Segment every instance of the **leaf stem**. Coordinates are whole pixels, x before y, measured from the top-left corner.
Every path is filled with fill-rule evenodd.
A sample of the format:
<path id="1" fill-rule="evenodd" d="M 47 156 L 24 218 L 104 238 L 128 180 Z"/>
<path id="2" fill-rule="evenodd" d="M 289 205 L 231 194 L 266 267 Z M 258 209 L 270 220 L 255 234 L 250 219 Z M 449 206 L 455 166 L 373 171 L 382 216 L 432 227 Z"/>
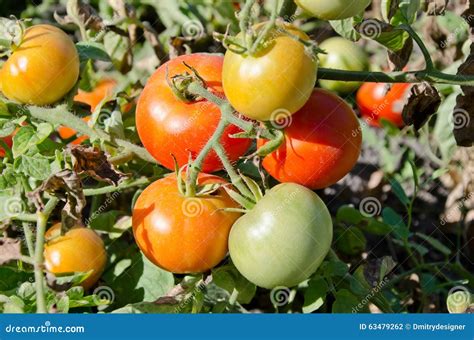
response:
<path id="1" fill-rule="evenodd" d="M 45 232 L 48 219 L 51 213 L 59 202 L 59 198 L 53 197 L 46 203 L 43 211 L 37 211 L 37 231 L 34 261 L 34 271 L 36 294 L 36 299 L 37 313 L 47 313 L 45 297 L 45 291 L 43 270 L 44 254 Z"/>
<path id="2" fill-rule="evenodd" d="M 128 182 L 124 182 L 116 186 L 112 185 L 98 188 L 88 188 L 83 190 L 85 196 L 92 196 L 104 194 L 119 191 L 133 187 L 138 186 L 149 184 L 152 180 L 152 179 L 144 177 Z"/>

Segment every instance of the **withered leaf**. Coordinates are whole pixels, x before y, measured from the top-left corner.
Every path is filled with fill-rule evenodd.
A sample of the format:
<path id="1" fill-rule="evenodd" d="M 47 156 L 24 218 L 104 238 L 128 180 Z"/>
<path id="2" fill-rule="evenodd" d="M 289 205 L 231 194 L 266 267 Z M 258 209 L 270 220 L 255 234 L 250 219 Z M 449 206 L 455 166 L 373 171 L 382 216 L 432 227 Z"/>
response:
<path id="1" fill-rule="evenodd" d="M 69 0 L 67 4 L 67 16 L 62 17 L 57 13 L 55 11 L 54 16 L 55 20 L 61 25 L 74 24 L 80 27 L 84 27 L 86 29 L 92 29 L 98 31 L 104 29 L 104 25 L 101 17 L 99 16 L 94 8 L 80 0 Z"/>
<path id="2" fill-rule="evenodd" d="M 474 107 L 472 104 L 474 100 L 474 87 L 470 86 L 461 86 L 463 93 L 456 98 L 456 105 L 453 114 L 453 133 L 458 146 L 471 147 L 474 143 Z M 462 65 L 461 63 L 457 75 L 474 75 L 474 23 L 472 19 L 474 16 L 474 1 L 468 1 L 468 7 L 462 16 L 470 26 L 470 37 L 471 43 L 470 54 Z"/>
<path id="3" fill-rule="evenodd" d="M 403 119 L 406 125 L 413 125 L 416 132 L 428 121 L 429 117 L 437 111 L 441 101 L 438 91 L 431 85 L 425 82 L 413 86 L 411 89 L 407 104 L 405 106 L 402 113 Z"/>
<path id="4" fill-rule="evenodd" d="M 15 239 L 4 237 L 0 239 L 0 265 L 2 265 L 14 260 L 20 259 L 22 257 L 21 250 L 21 244 L 19 239 Z"/>
<path id="5" fill-rule="evenodd" d="M 435 16 L 444 15 L 446 8 L 448 4 L 449 0 L 431 0 L 429 1 L 425 1 L 423 10 L 430 16 Z"/>
<path id="6" fill-rule="evenodd" d="M 128 176 L 115 169 L 113 165 L 108 160 L 106 155 L 103 151 L 95 147 L 75 146 L 71 148 L 71 153 L 73 157 L 73 164 L 75 172 L 79 174 L 86 174 L 99 181 L 104 181 L 110 184 L 117 185 Z"/>
<path id="7" fill-rule="evenodd" d="M 388 56 L 389 60 L 393 65 L 392 69 L 395 71 L 399 71 L 403 69 L 408 63 L 413 50 L 413 40 L 411 39 L 407 39 L 402 49 L 399 50 L 395 52 L 390 50 L 388 50 Z"/>
<path id="8" fill-rule="evenodd" d="M 30 199 L 40 211 L 43 207 L 43 203 L 40 195 L 45 191 L 67 201 L 61 212 L 62 222 L 62 228 L 69 229 L 75 225 L 82 225 L 82 211 L 86 203 L 80 178 L 76 172 L 68 169 L 59 172 L 51 176 L 47 179 L 35 190 L 27 194 Z"/>

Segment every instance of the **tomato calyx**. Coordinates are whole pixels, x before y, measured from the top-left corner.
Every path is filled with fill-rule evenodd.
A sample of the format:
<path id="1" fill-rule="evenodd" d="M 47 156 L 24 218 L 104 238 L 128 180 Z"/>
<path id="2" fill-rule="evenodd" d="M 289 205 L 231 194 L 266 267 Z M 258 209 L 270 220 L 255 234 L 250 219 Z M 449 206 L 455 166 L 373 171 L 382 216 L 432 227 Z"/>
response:
<path id="1" fill-rule="evenodd" d="M 17 48 L 21 45 L 26 29 L 26 22 L 31 20 L 29 19 L 18 19 L 13 15 L 8 18 L 0 18 L 0 57 L 7 56 L 11 54 Z"/>
<path id="2" fill-rule="evenodd" d="M 188 88 L 192 83 L 196 83 L 205 89 L 207 88 L 206 82 L 199 74 L 195 68 L 185 62 L 182 63 L 191 71 L 180 74 L 177 74 L 170 77 L 169 74 L 168 68 L 166 68 L 166 80 L 171 89 L 176 97 L 182 101 L 188 103 L 201 100 L 204 98 L 190 92 Z"/>

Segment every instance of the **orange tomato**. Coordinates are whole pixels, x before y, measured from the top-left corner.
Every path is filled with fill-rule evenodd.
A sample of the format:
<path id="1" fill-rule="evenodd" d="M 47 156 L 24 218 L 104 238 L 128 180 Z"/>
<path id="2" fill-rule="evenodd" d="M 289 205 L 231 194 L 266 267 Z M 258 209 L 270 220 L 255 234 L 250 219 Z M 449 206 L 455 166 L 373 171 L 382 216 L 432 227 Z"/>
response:
<path id="1" fill-rule="evenodd" d="M 175 175 L 170 176 L 157 180 L 146 188 L 137 200 L 133 210 L 133 232 L 137 244 L 146 257 L 157 266 L 174 273 L 193 273 L 204 272 L 216 266 L 226 255 L 228 248 L 228 238 L 231 227 L 240 214 L 233 212 L 227 212 L 221 209 L 228 208 L 237 208 L 236 204 L 222 188 L 210 195 L 188 198 L 180 194 L 177 188 L 177 179 Z M 201 174 L 198 179 L 199 184 L 219 183 L 223 184 L 227 183 L 221 178 L 213 175 Z"/>
<path id="2" fill-rule="evenodd" d="M 6 143 L 9 148 L 11 148 L 13 143 L 12 138 L 14 137 L 11 135 L 2 138 L 5 143 Z M 1 146 L 0 148 L 0 157 L 4 157 L 5 155 L 5 151 Z"/>
<path id="3" fill-rule="evenodd" d="M 303 108 L 294 114 L 289 121 L 289 125 L 283 129 L 285 140 L 278 149 L 264 158 L 263 167 L 275 178 L 281 182 L 291 182 L 300 184 L 312 189 L 320 189 L 334 184 L 347 174 L 353 167 L 357 161 L 360 153 L 362 138 L 359 122 L 352 108 L 340 97 L 324 89 L 315 89 L 310 98 Z M 258 146 L 264 145 L 265 140 L 258 140 Z"/>
<path id="4" fill-rule="evenodd" d="M 20 46 L 15 49 L 2 68 L 0 78 L 2 92 L 8 98 L 25 104 L 44 105 L 51 104 L 61 99 L 73 88 L 79 77 L 79 57 L 75 45 L 68 35 L 58 28 L 51 25 L 36 25 L 27 29 Z"/>
<path id="5" fill-rule="evenodd" d="M 91 229 L 83 227 L 76 227 L 69 230 L 63 235 L 59 235 L 61 224 L 57 223 L 46 232 L 45 237 L 47 241 L 44 251 L 45 266 L 48 271 L 54 274 L 77 272 L 87 272 L 92 271 L 88 278 L 81 283 L 84 289 L 88 289 L 94 285 L 100 277 L 107 261 L 107 257 L 103 242 L 99 235 Z"/>
<path id="6" fill-rule="evenodd" d="M 99 82 L 93 91 L 89 92 L 79 90 L 77 94 L 74 98 L 75 101 L 81 102 L 87 104 L 91 107 L 91 111 L 94 111 L 96 107 L 100 104 L 103 99 L 113 94 L 116 85 L 116 81 L 112 79 L 106 79 Z M 74 129 L 65 126 L 61 126 L 58 130 L 59 135 L 63 139 L 68 139 L 72 137 L 77 133 Z M 88 136 L 81 136 L 70 143 L 76 145 L 88 139 Z M 82 118 L 86 122 L 90 120 L 90 116 Z"/>

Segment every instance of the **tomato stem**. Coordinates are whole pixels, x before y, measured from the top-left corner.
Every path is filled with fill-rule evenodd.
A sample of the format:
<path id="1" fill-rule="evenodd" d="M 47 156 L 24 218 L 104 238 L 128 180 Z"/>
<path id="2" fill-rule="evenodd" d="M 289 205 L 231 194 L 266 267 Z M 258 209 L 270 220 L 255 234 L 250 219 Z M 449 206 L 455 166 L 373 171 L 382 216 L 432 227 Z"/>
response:
<path id="1" fill-rule="evenodd" d="M 426 70 L 433 71 L 435 70 L 435 68 L 430 54 L 425 45 L 420 37 L 413 29 L 410 25 L 406 25 L 404 24 L 399 26 L 406 31 L 417 44 L 419 47 L 424 57 L 426 65 Z"/>
<path id="2" fill-rule="evenodd" d="M 51 197 L 42 211 L 37 212 L 37 230 L 34 261 L 34 270 L 36 294 L 36 299 L 37 313 L 47 313 L 45 297 L 45 290 L 43 270 L 44 256 L 44 252 L 45 234 L 47 222 L 50 215 L 60 200 L 55 197 Z"/>

